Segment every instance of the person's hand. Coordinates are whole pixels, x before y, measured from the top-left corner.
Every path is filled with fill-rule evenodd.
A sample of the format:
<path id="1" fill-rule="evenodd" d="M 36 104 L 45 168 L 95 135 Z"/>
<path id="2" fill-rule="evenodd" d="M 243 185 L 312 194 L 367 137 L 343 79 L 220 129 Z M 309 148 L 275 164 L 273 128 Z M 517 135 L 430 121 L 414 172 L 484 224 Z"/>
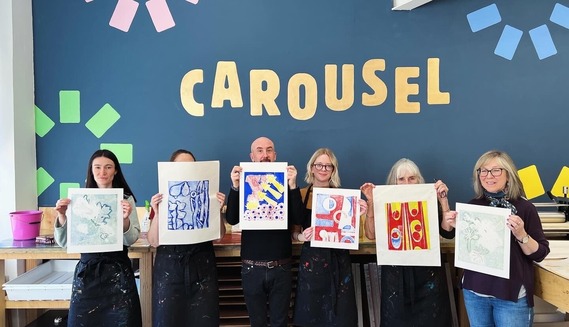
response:
<path id="1" fill-rule="evenodd" d="M 303 239 L 302 240 L 299 236 L 299 241 L 303 241 L 304 242 L 309 241 L 311 240 L 313 235 L 314 227 L 311 226 L 307 228 L 303 230 L 303 231 L 301 234 Z"/>
<path id="2" fill-rule="evenodd" d="M 367 214 L 367 210 L 368 206 L 366 201 L 362 199 L 360 199 L 359 202 L 360 215 L 365 215 Z"/>
<path id="3" fill-rule="evenodd" d="M 437 197 L 439 200 L 447 197 L 449 188 L 440 180 L 437 180 L 434 185 L 435 189 L 436 189 Z"/>
<path id="4" fill-rule="evenodd" d="M 154 195 L 153 195 L 150 202 L 152 209 L 153 210 L 155 215 L 159 212 L 158 209 L 158 207 L 162 200 L 163 199 L 163 195 L 159 193 L 158 193 Z"/>
<path id="5" fill-rule="evenodd" d="M 360 188 L 361 191 L 367 200 L 373 200 L 373 190 L 375 186 L 373 183 L 372 183 L 366 182 L 368 183 L 364 183 Z"/>
<path id="6" fill-rule="evenodd" d="M 239 166 L 234 166 L 232 170 L 230 175 L 232 183 L 232 186 L 235 188 L 239 188 L 240 182 L 240 175 L 241 177 L 242 168 Z"/>
<path id="7" fill-rule="evenodd" d="M 70 205 L 71 200 L 68 198 L 61 198 L 63 199 L 59 199 L 56 203 L 55 209 L 57 212 L 59 216 L 65 216 L 69 203 Z"/>
<path id="8" fill-rule="evenodd" d="M 507 220 L 507 223 L 506 223 L 508 227 L 511 231 L 515 238 L 519 240 L 526 236 L 527 234 L 524 227 L 524 221 L 519 216 L 515 215 L 510 215 Z"/>
<path id="9" fill-rule="evenodd" d="M 129 217 L 133 209 L 130 203 L 126 200 L 122 200 L 121 202 L 123 214 L 123 232 L 127 231 L 128 230 L 130 226 L 130 222 Z"/>
<path id="10" fill-rule="evenodd" d="M 58 214 L 57 220 L 59 221 L 59 225 L 62 226 L 66 221 L 66 212 L 69 205 L 71 201 L 69 198 L 61 198 L 63 199 L 59 199 L 56 203 L 55 209 Z"/>
<path id="11" fill-rule="evenodd" d="M 217 191 L 216 197 L 219 203 L 220 203 L 220 207 L 223 207 L 225 201 L 226 195 L 224 193 L 218 192 Z"/>
<path id="12" fill-rule="evenodd" d="M 287 166 L 287 176 L 288 184 L 290 189 L 296 189 L 297 185 L 296 184 L 297 171 L 295 167 L 291 165 L 292 166 Z"/>
<path id="13" fill-rule="evenodd" d="M 445 230 L 447 231 L 451 231 L 453 229 L 451 228 L 456 228 L 456 222 L 457 212 L 455 211 L 445 211 L 443 215 L 443 219 L 441 223 L 441 227 Z"/>

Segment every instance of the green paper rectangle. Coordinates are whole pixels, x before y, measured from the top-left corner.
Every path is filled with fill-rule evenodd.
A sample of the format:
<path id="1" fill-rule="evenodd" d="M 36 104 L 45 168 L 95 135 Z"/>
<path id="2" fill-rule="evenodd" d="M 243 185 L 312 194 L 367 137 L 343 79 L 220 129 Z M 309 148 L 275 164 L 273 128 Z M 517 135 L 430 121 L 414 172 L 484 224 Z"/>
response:
<path id="1" fill-rule="evenodd" d="M 80 184 L 78 183 L 59 183 L 60 195 L 59 199 L 68 198 L 68 189 L 73 188 L 80 188 Z"/>
<path id="2" fill-rule="evenodd" d="M 36 174 L 37 184 L 37 194 L 38 196 L 42 194 L 54 181 L 54 179 L 43 167 L 39 167 L 37 170 Z"/>
<path id="3" fill-rule="evenodd" d="M 59 92 L 60 108 L 60 123 L 80 123 L 80 91 L 76 90 L 62 90 Z"/>
<path id="4" fill-rule="evenodd" d="M 121 164 L 133 164 L 133 144 L 117 144 L 103 143 L 100 145 L 100 149 L 106 149 L 112 151 L 117 157 L 117 158 Z"/>
<path id="5" fill-rule="evenodd" d="M 102 137 L 106 132 L 110 128 L 120 119 L 120 115 L 111 105 L 107 103 L 84 125 L 98 138 Z"/>

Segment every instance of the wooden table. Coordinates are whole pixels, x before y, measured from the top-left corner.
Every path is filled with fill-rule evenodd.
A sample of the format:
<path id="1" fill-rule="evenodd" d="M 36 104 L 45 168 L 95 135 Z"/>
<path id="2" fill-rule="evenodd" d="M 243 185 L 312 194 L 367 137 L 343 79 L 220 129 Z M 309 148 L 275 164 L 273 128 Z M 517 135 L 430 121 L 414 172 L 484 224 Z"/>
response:
<path id="1" fill-rule="evenodd" d="M 66 250 L 56 245 L 45 245 L 35 244 L 35 241 L 15 241 L 9 240 L 0 242 L 0 273 L 5 271 L 5 260 L 11 259 L 26 260 L 26 271 L 36 266 L 44 259 L 79 259 L 81 254 L 68 254 Z M 151 327 L 152 287 L 152 253 L 148 244 L 143 241 L 136 243 L 129 248 L 129 258 L 138 259 L 140 263 L 140 296 L 142 311 L 143 327 Z M 69 300 L 45 301 L 15 301 L 7 300 L 5 292 L 0 297 L 0 327 L 6 327 L 7 309 L 69 309 Z M 6 282 L 4 273 L 2 273 L 0 279 L 0 285 Z M 34 315 L 28 315 L 32 320 Z"/>
<path id="2" fill-rule="evenodd" d="M 569 258 L 569 241 L 563 240 L 552 240 L 549 245 L 551 251 L 544 261 L 535 265 L 535 295 L 552 304 L 557 307 L 562 311 L 569 312 Z"/>

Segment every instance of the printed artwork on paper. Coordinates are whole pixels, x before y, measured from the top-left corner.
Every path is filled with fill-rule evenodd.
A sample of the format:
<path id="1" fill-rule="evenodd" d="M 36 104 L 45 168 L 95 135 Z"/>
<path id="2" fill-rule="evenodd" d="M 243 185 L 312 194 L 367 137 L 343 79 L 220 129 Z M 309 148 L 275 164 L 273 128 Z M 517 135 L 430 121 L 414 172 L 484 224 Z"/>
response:
<path id="1" fill-rule="evenodd" d="M 219 189 L 219 161 L 204 161 L 200 162 L 158 162 L 159 192 L 164 196 L 159 208 L 159 244 L 193 244 L 218 239 L 220 235 L 221 220 L 220 213 L 220 205 L 216 196 Z"/>
<path id="2" fill-rule="evenodd" d="M 201 229 L 209 227 L 209 208 L 210 204 L 209 191 L 209 180 L 200 180 L 196 181 L 168 181 L 168 230 L 192 230 Z"/>
<path id="3" fill-rule="evenodd" d="M 313 188 L 312 193 L 312 210 L 311 225 L 314 229 L 311 246 L 316 247 L 348 249 L 358 249 L 359 245 L 359 237 L 360 215 L 359 206 L 360 190 L 355 190 L 332 188 Z"/>
<path id="4" fill-rule="evenodd" d="M 434 184 L 407 184 L 405 185 L 388 185 L 376 186 L 373 191 L 376 240 L 377 264 L 382 265 L 429 266 L 440 266 L 440 245 L 438 231 L 438 201 Z"/>
<path id="5" fill-rule="evenodd" d="M 458 203 L 457 202 L 456 207 L 457 214 L 456 225 L 455 248 L 455 266 L 470 270 L 504 278 L 509 278 L 510 266 L 510 243 L 511 233 L 506 224 L 506 220 L 511 213 L 511 209 Z"/>
<path id="6" fill-rule="evenodd" d="M 287 191 L 287 175 L 286 171 L 287 163 L 278 162 L 274 163 L 248 163 L 239 163 L 243 170 L 240 180 L 240 226 L 241 230 L 254 229 L 262 230 L 267 229 L 287 229 L 287 206 L 288 202 Z"/>
<path id="7" fill-rule="evenodd" d="M 67 211 L 67 253 L 84 253 L 121 251 L 123 248 L 123 214 L 121 202 L 123 198 L 123 189 L 109 188 L 110 189 L 90 188 L 69 188 L 67 197 L 71 200 Z"/>
<path id="8" fill-rule="evenodd" d="M 425 250 L 430 248 L 429 239 L 430 234 L 429 227 L 429 219 L 425 201 L 412 201 L 408 202 L 394 202 L 385 204 L 385 210 L 387 217 L 386 226 L 387 224 L 387 234 L 382 236 L 388 240 L 388 247 L 390 251 L 410 251 Z"/>

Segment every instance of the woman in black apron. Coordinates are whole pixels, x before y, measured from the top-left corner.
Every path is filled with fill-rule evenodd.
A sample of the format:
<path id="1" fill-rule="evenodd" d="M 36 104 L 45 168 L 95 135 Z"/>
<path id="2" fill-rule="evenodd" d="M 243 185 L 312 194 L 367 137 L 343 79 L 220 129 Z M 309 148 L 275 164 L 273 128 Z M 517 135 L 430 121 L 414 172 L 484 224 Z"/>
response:
<path id="1" fill-rule="evenodd" d="M 154 327 L 165 327 L 185 325 L 189 326 L 212 327 L 219 327 L 219 296 L 217 272 L 214 249 L 212 241 L 195 244 L 169 245 L 159 245 L 158 227 L 159 223 L 158 206 L 162 202 L 163 194 L 156 194 L 151 198 L 151 203 L 155 216 L 152 220 L 148 236 L 148 240 L 152 246 L 157 247 L 153 272 L 153 290 L 152 311 Z M 179 162 L 192 162 L 196 159 L 191 152 L 186 150 L 177 150 L 172 155 L 170 161 Z M 221 220 L 221 238 L 226 233 L 223 214 Z M 218 193 L 217 198 L 223 206 L 225 198 L 224 193 Z"/>
<path id="2" fill-rule="evenodd" d="M 350 327 L 357 326 L 357 312 L 355 292 L 349 250 L 311 247 L 309 241 L 312 237 L 313 231 L 311 225 L 312 187 L 336 188 L 340 186 L 340 182 L 337 159 L 332 151 L 326 148 L 320 148 L 313 155 L 307 165 L 307 173 L 305 179 L 309 186 L 301 190 L 305 209 L 302 221 L 303 232 L 298 225 L 293 234 L 293 239 L 304 242 L 301 252 L 297 286 L 296 291 L 293 323 L 297 326 L 343 326 Z M 367 206 L 364 200 L 360 200 L 360 212 L 365 215 Z"/>
<path id="3" fill-rule="evenodd" d="M 75 269 L 68 321 L 68 326 L 107 326 L 138 327 L 142 326 L 140 301 L 135 282 L 134 275 L 127 248 L 139 238 L 140 228 L 135 205 L 135 198 L 123 175 L 117 158 L 110 150 L 97 150 L 92 156 L 89 162 L 85 188 L 123 188 L 125 198 L 122 202 L 123 218 L 123 250 L 115 252 L 95 253 L 82 253 L 81 258 Z M 57 201 L 55 209 L 58 213 L 58 217 L 55 221 L 54 235 L 58 244 L 64 248 L 67 244 L 67 222 L 66 212 L 71 199 L 65 198 Z"/>

